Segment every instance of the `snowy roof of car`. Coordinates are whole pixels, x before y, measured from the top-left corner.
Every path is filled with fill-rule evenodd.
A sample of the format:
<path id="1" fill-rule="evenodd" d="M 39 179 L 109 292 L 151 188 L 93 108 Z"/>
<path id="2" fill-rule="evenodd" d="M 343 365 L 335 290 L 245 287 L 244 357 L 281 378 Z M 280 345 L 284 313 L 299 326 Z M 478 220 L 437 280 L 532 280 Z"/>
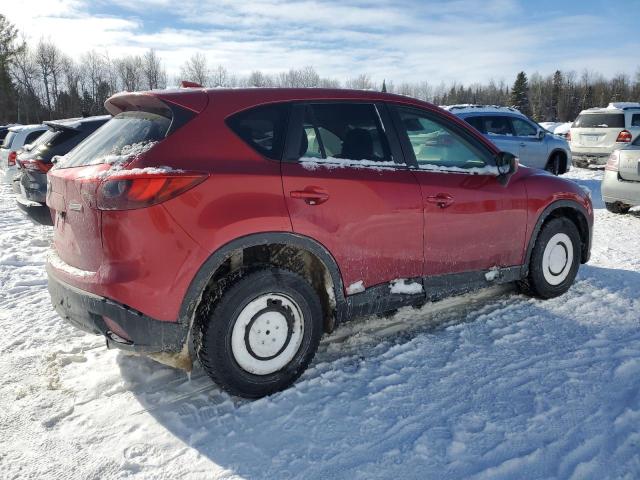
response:
<path id="1" fill-rule="evenodd" d="M 596 107 L 583 110 L 580 114 L 587 113 L 611 113 L 611 111 L 623 111 L 631 109 L 640 109 L 640 102 L 612 102 L 606 107 Z"/>
<path id="2" fill-rule="evenodd" d="M 35 130 L 40 129 L 44 130 L 48 128 L 45 125 L 41 124 L 32 124 L 28 125 L 22 125 L 11 127 L 10 126 L 9 131 L 16 132 L 18 132 L 24 130 Z"/>
<path id="3" fill-rule="evenodd" d="M 466 104 L 459 104 L 455 105 L 442 106 L 440 107 L 454 114 L 467 113 L 497 112 L 506 113 L 512 113 L 525 116 L 518 109 L 511 107 L 492 105 Z"/>

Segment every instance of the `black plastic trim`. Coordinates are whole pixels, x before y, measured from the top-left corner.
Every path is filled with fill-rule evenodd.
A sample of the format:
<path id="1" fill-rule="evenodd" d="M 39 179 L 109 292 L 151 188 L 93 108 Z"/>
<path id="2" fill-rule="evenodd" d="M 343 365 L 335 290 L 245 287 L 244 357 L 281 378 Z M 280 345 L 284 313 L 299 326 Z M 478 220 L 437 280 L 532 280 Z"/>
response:
<path id="1" fill-rule="evenodd" d="M 107 298 L 87 292 L 67 284 L 56 278 L 51 269 L 47 266 L 48 280 L 48 288 L 53 306 L 62 318 L 81 330 L 95 334 L 103 335 L 109 339 L 109 345 L 122 349 L 144 353 L 167 352 L 177 352 L 181 350 L 187 335 L 187 329 L 184 324 L 156 320 L 140 312 Z M 109 328 L 105 323 L 102 316 L 107 316 L 119 326 L 127 335 L 129 342 L 123 343 L 114 341 Z"/>

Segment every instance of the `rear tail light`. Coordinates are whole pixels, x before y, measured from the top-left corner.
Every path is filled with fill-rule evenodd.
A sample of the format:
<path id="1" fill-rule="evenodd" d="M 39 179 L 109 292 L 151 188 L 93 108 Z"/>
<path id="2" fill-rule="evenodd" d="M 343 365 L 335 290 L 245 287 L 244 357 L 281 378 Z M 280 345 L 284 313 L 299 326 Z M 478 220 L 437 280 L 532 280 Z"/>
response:
<path id="1" fill-rule="evenodd" d="M 627 143 L 631 142 L 632 138 L 632 134 L 628 131 L 626 130 L 622 130 L 619 134 L 617 138 L 616 142 L 621 143 Z"/>
<path id="2" fill-rule="evenodd" d="M 15 166 L 16 164 L 17 151 L 11 151 L 8 156 L 8 166 Z"/>
<path id="3" fill-rule="evenodd" d="M 42 173 L 46 173 L 52 168 L 53 164 L 45 162 L 40 159 L 31 159 L 27 160 L 18 160 L 18 162 L 22 168 L 33 171 L 41 172 Z"/>
<path id="4" fill-rule="evenodd" d="M 95 202 L 88 199 L 90 204 L 101 210 L 125 210 L 136 209 L 155 205 L 175 197 L 198 185 L 206 179 L 208 175 L 180 174 L 169 175 L 145 174 L 128 175 L 124 172 L 116 177 L 108 178 L 98 185 L 95 195 Z M 90 189 L 83 189 L 83 195 L 89 193 Z"/>
<path id="5" fill-rule="evenodd" d="M 610 171 L 616 172 L 618 171 L 619 163 L 619 153 L 618 151 L 614 151 L 609 157 L 606 165 L 605 166 L 605 170 Z"/>

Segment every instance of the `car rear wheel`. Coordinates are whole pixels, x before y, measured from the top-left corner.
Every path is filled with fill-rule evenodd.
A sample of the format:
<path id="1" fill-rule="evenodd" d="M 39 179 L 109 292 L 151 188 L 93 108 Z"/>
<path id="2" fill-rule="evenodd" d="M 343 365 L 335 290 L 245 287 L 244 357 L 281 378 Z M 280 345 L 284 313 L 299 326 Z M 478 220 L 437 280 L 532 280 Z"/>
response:
<path id="1" fill-rule="evenodd" d="M 542 298 L 551 298 L 561 295 L 567 291 L 573 282 L 579 268 L 581 243 L 578 230 L 574 223 L 567 218 L 553 218 L 542 227 L 535 244 L 531 256 L 528 275 L 520 284 L 521 288 L 525 293 Z"/>
<path id="2" fill-rule="evenodd" d="M 317 294 L 308 282 L 298 274 L 281 268 L 270 268 L 249 273 L 234 280 L 226 287 L 208 315 L 199 326 L 199 335 L 195 335 L 195 348 L 199 359 L 208 375 L 222 388 L 232 394 L 248 398 L 259 398 L 287 388 L 300 376 L 315 355 L 322 332 L 322 308 Z"/>
<path id="3" fill-rule="evenodd" d="M 624 214 L 628 213 L 631 207 L 632 206 L 619 202 L 612 202 L 614 203 L 605 202 L 605 206 L 608 211 L 617 214 Z"/>

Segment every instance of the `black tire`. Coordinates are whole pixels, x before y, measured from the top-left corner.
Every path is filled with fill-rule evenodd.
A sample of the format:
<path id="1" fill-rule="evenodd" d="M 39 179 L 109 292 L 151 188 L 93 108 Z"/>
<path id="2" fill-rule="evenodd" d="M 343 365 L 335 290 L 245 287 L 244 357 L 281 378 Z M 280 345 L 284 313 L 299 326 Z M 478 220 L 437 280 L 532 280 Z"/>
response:
<path id="1" fill-rule="evenodd" d="M 216 384 L 231 394 L 247 398 L 259 398 L 287 388 L 303 373 L 315 354 L 322 334 L 323 313 L 319 297 L 309 283 L 301 276 L 288 270 L 273 267 L 255 271 L 231 280 L 214 304 L 207 317 L 202 319 L 197 327 L 199 330 L 194 337 L 196 353 L 204 369 Z M 263 374 L 252 373 L 241 367 L 234 355 L 232 344 L 232 338 L 234 327 L 239 316 L 248 305 L 256 299 L 267 298 L 269 294 L 286 296 L 297 305 L 304 327 L 300 345 L 292 359 L 281 369 L 271 373 Z M 258 357 L 250 347 L 249 326 L 263 313 L 257 312 L 244 330 L 244 341 L 248 352 L 261 362 L 262 357 Z M 285 343 L 290 341 L 292 328 L 289 319 L 285 313 L 289 330 Z M 276 301 L 273 308 L 282 310 L 282 305 Z M 268 298 L 266 310 L 269 304 Z"/>
<path id="2" fill-rule="evenodd" d="M 556 297 L 565 293 L 571 286 L 576 276 L 580 264 L 581 252 L 581 242 L 579 232 L 576 226 L 569 218 L 553 218 L 544 224 L 536 240 L 529 263 L 529 271 L 527 277 L 519 283 L 522 292 L 537 297 L 545 299 Z M 570 256 L 567 249 L 568 245 L 559 244 L 566 255 L 567 262 L 562 270 L 557 271 L 559 275 L 552 271 L 550 267 L 544 268 L 544 256 L 547 245 L 559 234 L 565 234 L 571 243 L 572 251 Z M 552 283 L 546 278 L 555 278 L 559 279 L 565 278 L 557 284 Z M 568 258 L 573 262 L 568 266 Z"/>
<path id="3" fill-rule="evenodd" d="M 547 164 L 544 168 L 547 172 L 552 173 L 557 176 L 558 175 L 560 175 L 560 160 L 561 158 L 559 153 L 555 153 L 548 159 Z"/>
<path id="4" fill-rule="evenodd" d="M 632 206 L 628 205 L 627 205 L 620 202 L 615 202 L 611 203 L 605 202 L 605 206 L 608 211 L 612 213 L 619 214 L 627 214 Z"/>

